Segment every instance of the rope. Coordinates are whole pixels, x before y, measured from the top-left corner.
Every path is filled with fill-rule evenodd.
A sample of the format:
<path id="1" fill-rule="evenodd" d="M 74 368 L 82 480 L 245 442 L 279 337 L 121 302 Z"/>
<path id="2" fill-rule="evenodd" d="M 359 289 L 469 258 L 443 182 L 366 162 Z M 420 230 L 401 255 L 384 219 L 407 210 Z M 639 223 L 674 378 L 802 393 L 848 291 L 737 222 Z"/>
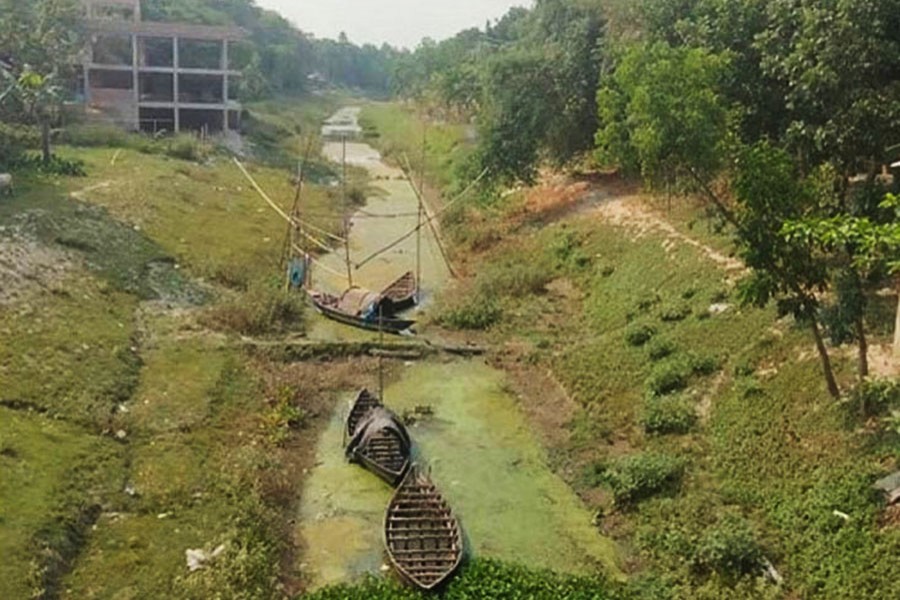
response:
<path id="1" fill-rule="evenodd" d="M 413 235 L 418 231 L 427 223 L 438 218 L 464 197 L 488 174 L 489 169 L 485 168 L 482 173 L 459 194 L 436 213 L 420 225 L 418 225 L 412 230 L 394 242 L 370 255 L 354 266 L 357 270 L 368 263 L 395 247 Z"/>
<path id="2" fill-rule="evenodd" d="M 295 245 L 294 244 L 293 248 L 297 253 L 305 254 L 311 263 L 315 264 L 324 270 L 330 273 L 341 277 L 346 279 L 346 273 L 342 273 L 328 267 L 324 263 L 305 253 L 303 249 Z"/>
<path id="3" fill-rule="evenodd" d="M 234 156 L 233 161 L 238 167 L 260 196 L 287 222 L 292 225 L 297 226 L 303 225 L 309 228 L 340 242 L 344 242 L 344 239 L 302 220 L 294 219 L 285 213 L 264 191 L 250 174 L 241 162 Z M 318 245 L 330 251 L 332 249 L 321 242 L 307 235 L 307 238 L 312 240 Z"/>

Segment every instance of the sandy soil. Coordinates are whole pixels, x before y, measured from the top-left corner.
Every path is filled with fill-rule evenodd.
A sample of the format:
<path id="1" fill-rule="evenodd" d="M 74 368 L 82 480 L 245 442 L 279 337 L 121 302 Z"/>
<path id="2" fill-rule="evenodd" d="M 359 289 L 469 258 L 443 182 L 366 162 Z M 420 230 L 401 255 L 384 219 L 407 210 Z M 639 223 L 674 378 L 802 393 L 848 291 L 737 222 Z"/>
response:
<path id="1" fill-rule="evenodd" d="M 0 237 L 0 305 L 9 305 L 23 300 L 34 292 L 59 289 L 66 274 L 75 267 L 75 259 L 64 251 L 44 245 L 18 232 L 1 232 Z"/>

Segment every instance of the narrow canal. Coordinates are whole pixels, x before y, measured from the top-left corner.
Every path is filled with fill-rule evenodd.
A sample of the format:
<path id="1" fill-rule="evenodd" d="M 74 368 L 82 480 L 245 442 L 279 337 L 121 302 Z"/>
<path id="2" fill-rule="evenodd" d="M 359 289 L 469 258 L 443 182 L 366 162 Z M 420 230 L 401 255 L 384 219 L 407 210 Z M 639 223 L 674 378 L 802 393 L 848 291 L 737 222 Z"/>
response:
<path id="1" fill-rule="evenodd" d="M 505 375 L 477 359 L 437 360 L 406 364 L 398 380 L 385 390 L 385 403 L 399 414 L 425 405 L 434 413 L 419 420 L 410 427 L 420 458 L 432 468 L 432 476 L 461 518 L 470 554 L 495 557 L 532 566 L 579 573 L 603 569 L 617 575 L 616 551 L 612 542 L 600 535 L 591 523 L 592 517 L 571 489 L 548 467 L 546 454 L 512 395 L 506 391 Z M 318 445 L 316 465 L 306 480 L 298 514 L 298 542 L 304 550 L 299 568 L 313 589 L 385 570 L 381 533 L 384 512 L 392 490 L 375 476 L 343 460 L 342 424 L 355 390 L 349 390 L 336 407 L 331 420 Z M 376 190 L 353 219 L 350 237 L 351 254 L 358 261 L 416 227 L 417 197 L 401 172 L 385 164 L 376 150 L 364 143 L 347 143 L 347 163 L 366 168 Z M 414 236 L 353 274 L 355 284 L 377 290 L 408 270 L 415 270 L 416 241 Z M 449 282 L 449 274 L 432 235 L 423 233 L 422 270 L 426 299 Z M 331 273 L 319 268 L 315 275 L 315 284 L 337 292 L 346 286 L 344 255 L 337 251 L 322 260 Z M 318 318 L 311 334 L 322 339 L 354 339 L 370 335 Z M 359 108 L 343 108 L 326 127 L 358 127 Z M 341 143 L 327 143 L 324 152 L 329 159 L 340 162 L 344 149 Z"/>

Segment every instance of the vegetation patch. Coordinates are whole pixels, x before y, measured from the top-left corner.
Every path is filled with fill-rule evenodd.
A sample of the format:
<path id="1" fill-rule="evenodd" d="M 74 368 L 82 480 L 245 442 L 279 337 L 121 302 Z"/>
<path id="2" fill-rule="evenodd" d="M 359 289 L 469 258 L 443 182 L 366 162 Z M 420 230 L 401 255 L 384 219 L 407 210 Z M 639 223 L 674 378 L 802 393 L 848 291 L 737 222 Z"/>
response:
<path id="1" fill-rule="evenodd" d="M 599 576 L 583 577 L 564 575 L 542 570 L 534 570 L 485 558 L 479 558 L 466 565 L 458 576 L 454 577 L 444 591 L 442 597 L 448 600 L 501 598 L 515 600 L 550 598 L 565 600 L 600 600 L 622 598 L 618 585 L 609 582 Z M 388 579 L 371 577 L 360 584 L 334 586 L 303 596 L 310 600 L 423 600 L 426 596 Z"/>
<path id="2" fill-rule="evenodd" d="M 640 323 L 629 326 L 625 332 L 625 340 L 630 346 L 639 347 L 644 345 L 650 341 L 657 332 L 657 329 L 651 325 L 644 323 Z"/>
<path id="3" fill-rule="evenodd" d="M 497 301 L 492 297 L 482 294 L 477 294 L 466 295 L 439 308 L 438 312 L 435 318 L 436 322 L 451 329 L 470 330 L 485 330 L 499 322 L 503 315 L 503 310 Z"/>
<path id="4" fill-rule="evenodd" d="M 697 420 L 697 412 L 691 401 L 682 396 L 668 396 L 660 397 L 653 395 L 645 399 L 640 421 L 645 431 L 650 434 L 681 434 L 688 433 L 693 427 Z"/>
<path id="5" fill-rule="evenodd" d="M 608 465 L 598 471 L 598 478 L 610 488 L 617 506 L 629 506 L 656 494 L 677 489 L 685 470 L 685 463 L 682 459 L 663 454 L 649 452 L 622 457 L 613 461 Z"/>

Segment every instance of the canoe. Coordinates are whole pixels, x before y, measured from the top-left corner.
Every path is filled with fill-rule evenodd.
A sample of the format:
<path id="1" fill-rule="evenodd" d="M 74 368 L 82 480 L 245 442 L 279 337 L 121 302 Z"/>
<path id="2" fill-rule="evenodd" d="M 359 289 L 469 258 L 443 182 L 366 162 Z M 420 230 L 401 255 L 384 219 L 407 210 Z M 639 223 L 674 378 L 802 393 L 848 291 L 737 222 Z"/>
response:
<path id="1" fill-rule="evenodd" d="M 379 405 L 369 410 L 358 424 L 345 450 L 347 456 L 350 462 L 357 463 L 383 479 L 391 486 L 395 486 L 402 480 L 410 465 L 412 443 L 409 434 L 400 419 L 388 409 Z"/>
<path id="2" fill-rule="evenodd" d="M 417 305 L 418 287 L 416 277 L 412 272 L 407 272 L 382 291 L 381 295 L 391 301 L 394 312 L 401 312 L 409 309 Z"/>
<path id="3" fill-rule="evenodd" d="M 309 296 L 316 310 L 328 318 L 347 325 L 372 331 L 383 331 L 387 333 L 399 334 L 410 329 L 415 324 L 415 320 L 398 319 L 388 315 L 392 315 L 394 311 L 380 311 L 364 313 L 350 311 L 341 307 L 341 298 L 327 293 L 308 291 Z"/>
<path id="4" fill-rule="evenodd" d="M 412 585 L 424 591 L 431 591 L 447 581 L 460 566 L 463 556 L 463 541 L 460 525 L 449 506 L 427 474 L 413 465 L 396 491 L 386 511 L 384 530 L 386 550 L 392 564 L 400 576 Z"/>
<path id="5" fill-rule="evenodd" d="M 372 394 L 366 389 L 362 389 L 358 394 L 351 407 L 346 420 L 345 437 L 345 441 L 352 439 L 357 430 L 359 424 L 372 409 L 382 406 L 380 400 Z"/>

